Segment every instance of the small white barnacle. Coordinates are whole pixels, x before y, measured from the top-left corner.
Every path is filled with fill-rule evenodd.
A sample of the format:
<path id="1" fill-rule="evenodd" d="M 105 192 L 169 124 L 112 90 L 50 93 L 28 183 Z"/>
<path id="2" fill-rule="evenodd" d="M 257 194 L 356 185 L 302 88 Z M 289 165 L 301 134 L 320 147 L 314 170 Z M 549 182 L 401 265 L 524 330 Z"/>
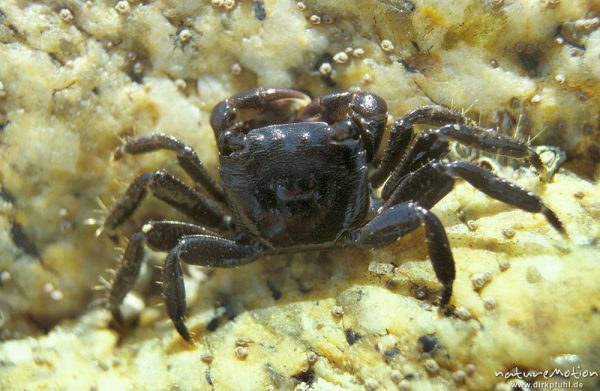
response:
<path id="1" fill-rule="evenodd" d="M 498 267 L 500 271 L 505 271 L 509 269 L 510 267 L 510 262 L 506 261 L 502 261 L 502 262 L 498 264 Z"/>
<path id="2" fill-rule="evenodd" d="M 73 21 L 74 17 L 71 11 L 67 8 L 61 8 L 59 12 L 59 16 L 63 22 L 69 22 Z"/>
<path id="3" fill-rule="evenodd" d="M 385 52 L 389 52 L 393 50 L 394 50 L 394 46 L 392 42 L 389 40 L 385 39 L 381 41 L 380 46 Z"/>
<path id="4" fill-rule="evenodd" d="M 333 60 L 337 63 L 338 63 L 342 64 L 347 62 L 349 58 L 346 52 L 338 52 L 333 56 Z"/>
<path id="5" fill-rule="evenodd" d="M 138 61 L 133 64 L 133 72 L 137 75 L 139 75 L 143 73 L 144 69 L 144 65 L 140 62 Z"/>
<path id="6" fill-rule="evenodd" d="M 242 360 L 247 358 L 248 354 L 248 350 L 247 348 L 242 346 L 239 346 L 235 348 L 235 354 L 237 358 Z"/>
<path id="7" fill-rule="evenodd" d="M 342 306 L 337 306 L 337 305 L 333 307 L 331 313 L 332 311 L 332 315 L 336 317 L 342 317 L 344 314 L 344 310 Z"/>
<path id="8" fill-rule="evenodd" d="M 115 6 L 115 8 L 119 13 L 124 14 L 128 13 L 130 10 L 130 6 L 129 2 L 125 0 L 120 0 Z"/>
<path id="9" fill-rule="evenodd" d="M 236 5 L 236 1 L 234 0 L 224 0 L 223 2 L 223 6 L 227 11 L 234 9 Z"/>
<path id="10" fill-rule="evenodd" d="M 484 308 L 486 308 L 488 310 L 493 310 L 495 307 L 496 309 L 497 304 L 496 300 L 492 298 L 484 298 L 483 300 Z"/>
<path id="11" fill-rule="evenodd" d="M 365 50 L 362 48 L 357 48 L 353 50 L 352 54 L 353 56 L 358 58 L 362 57 L 365 53 Z"/>
<path id="12" fill-rule="evenodd" d="M 472 315 L 468 309 L 464 307 L 458 307 L 455 309 L 455 313 L 458 318 L 464 321 L 468 321 L 468 320 L 472 319 Z"/>
<path id="13" fill-rule="evenodd" d="M 310 23 L 314 25 L 319 25 L 321 22 L 321 17 L 317 15 L 311 15 L 309 19 Z"/>
<path id="14" fill-rule="evenodd" d="M 240 75 L 242 72 L 242 67 L 239 63 L 235 63 L 231 65 L 230 70 L 231 74 L 235 76 Z"/>
<path id="15" fill-rule="evenodd" d="M 370 84 L 373 80 L 372 76 L 368 73 L 364 73 L 366 74 L 362 75 L 360 80 L 361 82 L 361 84 L 366 85 Z"/>
<path id="16" fill-rule="evenodd" d="M 320 65 L 319 70 L 320 74 L 325 75 L 329 75 L 331 74 L 333 69 L 330 63 L 329 62 L 325 62 Z"/>
<path id="17" fill-rule="evenodd" d="M 192 37 L 192 34 L 190 30 L 188 29 L 183 29 L 179 32 L 178 37 L 181 42 L 185 42 L 189 41 Z"/>
<path id="18" fill-rule="evenodd" d="M 436 374 L 439 372 L 440 368 L 438 363 L 433 359 L 428 359 L 424 362 L 425 368 L 430 374 Z"/>

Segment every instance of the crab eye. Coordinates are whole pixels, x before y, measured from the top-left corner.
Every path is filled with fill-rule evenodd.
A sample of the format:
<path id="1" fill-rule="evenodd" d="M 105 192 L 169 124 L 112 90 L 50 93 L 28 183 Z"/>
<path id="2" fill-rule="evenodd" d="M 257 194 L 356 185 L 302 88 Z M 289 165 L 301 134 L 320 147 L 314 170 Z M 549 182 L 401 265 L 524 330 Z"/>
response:
<path id="1" fill-rule="evenodd" d="M 368 118 L 372 121 L 385 124 L 387 120 L 387 104 L 382 98 L 374 94 L 366 93 L 354 95 L 354 98 L 350 104 L 352 111 L 356 113 L 361 118 Z"/>
<path id="2" fill-rule="evenodd" d="M 223 155 L 228 156 L 243 149 L 245 145 L 245 136 L 241 133 L 230 131 L 225 131 L 220 135 L 219 140 L 219 149 Z"/>
<path id="3" fill-rule="evenodd" d="M 353 126 L 350 120 L 346 120 L 344 121 L 340 121 L 335 123 L 330 127 L 331 131 L 331 139 L 337 141 L 341 141 L 346 140 L 352 138 L 356 138 L 357 135 Z"/>

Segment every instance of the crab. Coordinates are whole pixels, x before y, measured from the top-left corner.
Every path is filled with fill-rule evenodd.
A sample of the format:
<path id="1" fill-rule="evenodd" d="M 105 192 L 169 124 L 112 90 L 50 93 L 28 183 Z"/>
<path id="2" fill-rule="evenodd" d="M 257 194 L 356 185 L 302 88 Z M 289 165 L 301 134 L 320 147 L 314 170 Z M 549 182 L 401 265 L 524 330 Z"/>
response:
<path id="1" fill-rule="evenodd" d="M 238 267 L 268 255 L 353 247 L 370 250 L 390 244 L 424 225 L 429 256 L 436 276 L 442 286 L 438 307 L 446 308 L 450 302 L 456 272 L 451 248 L 443 225 L 430 209 L 452 190 L 456 178 L 461 178 L 493 198 L 529 212 L 543 214 L 551 226 L 565 236 L 565 230 L 554 212 L 536 195 L 474 164 L 444 159 L 452 142 L 516 159 L 525 159 L 542 174 L 545 168 L 538 155 L 527 144 L 478 126 L 462 114 L 442 106 L 426 106 L 410 112 L 392 124 L 388 142 L 380 159 L 376 159 L 388 119 L 386 102 L 375 94 L 367 92 L 338 92 L 312 99 L 296 89 L 256 88 L 235 95 L 217 104 L 212 111 L 210 121 L 217 143 L 220 162 L 220 182 L 211 177 L 193 149 L 178 139 L 159 132 L 126 140 L 113 154 L 115 160 L 126 154 L 139 154 L 162 150 L 175 151 L 179 165 L 196 184 L 192 187 L 162 169 L 137 176 L 108 212 L 102 228 L 112 232 L 129 218 L 149 192 L 189 217 L 192 222 L 166 221 L 149 221 L 130 238 L 109 291 L 108 307 L 118 325 L 124 321 L 119 307 L 139 274 L 145 246 L 168 253 L 164 262 L 162 286 L 167 313 L 179 335 L 189 343 L 193 339 L 184 322 L 186 307 L 182 263 L 219 268 Z M 415 124 L 429 125 L 434 128 L 416 133 Z"/>

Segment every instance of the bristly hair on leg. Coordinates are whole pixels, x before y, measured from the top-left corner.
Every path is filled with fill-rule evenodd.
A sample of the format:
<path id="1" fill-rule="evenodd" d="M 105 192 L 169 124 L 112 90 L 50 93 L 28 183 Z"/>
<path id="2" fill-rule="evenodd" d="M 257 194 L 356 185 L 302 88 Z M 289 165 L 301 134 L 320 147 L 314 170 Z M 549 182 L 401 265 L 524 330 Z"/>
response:
<path id="1" fill-rule="evenodd" d="M 480 122 L 480 116 L 481 114 L 479 112 L 479 117 L 478 121 L 474 121 L 467 117 L 468 112 L 471 110 L 478 101 L 478 99 L 476 99 L 465 109 L 461 109 L 461 115 L 469 120 L 472 124 L 478 126 L 479 128 Z"/>

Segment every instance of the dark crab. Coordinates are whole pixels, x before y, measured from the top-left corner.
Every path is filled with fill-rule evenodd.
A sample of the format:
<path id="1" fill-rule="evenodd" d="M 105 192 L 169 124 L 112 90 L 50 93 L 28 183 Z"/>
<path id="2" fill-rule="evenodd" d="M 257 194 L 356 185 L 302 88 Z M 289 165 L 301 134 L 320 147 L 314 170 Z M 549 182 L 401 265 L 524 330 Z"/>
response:
<path id="1" fill-rule="evenodd" d="M 258 88 L 238 94 L 216 105 L 212 112 L 211 122 L 218 144 L 220 160 L 220 184 L 209 175 L 192 148 L 172 137 L 162 134 L 152 134 L 128 140 L 116 150 L 114 158 L 164 149 L 175 151 L 180 165 L 196 184 L 194 189 L 163 170 L 139 175 L 112 207 L 105 220 L 104 229 L 113 231 L 131 215 L 148 192 L 187 215 L 193 223 L 170 221 L 150 221 L 131 237 L 119 266 L 108 297 L 108 305 L 117 323 L 122 321 L 119 306 L 139 274 L 145 242 L 153 249 L 168 252 L 164 265 L 163 290 L 168 314 L 180 335 L 191 342 L 191 336 L 183 322 L 186 308 L 181 262 L 212 267 L 237 267 L 267 255 L 328 249 L 347 246 L 369 249 L 388 245 L 424 224 L 429 253 L 435 274 L 443 286 L 439 303 L 442 308 L 450 302 L 455 274 L 453 257 L 443 226 L 430 209 L 452 190 L 456 176 L 462 178 L 489 196 L 529 212 L 541 212 L 554 228 L 564 235 L 563 226 L 554 213 L 535 195 L 477 166 L 462 161 L 442 162 L 451 141 L 513 158 L 527 159 L 539 171 L 545 170 L 537 154 L 524 143 L 479 127 L 462 115 L 444 107 L 424 107 L 411 112 L 393 123 L 389 140 L 380 163 L 369 172 L 386 126 L 387 110 L 385 101 L 375 94 L 363 92 L 345 92 L 329 94 L 311 101 L 305 94 L 295 90 Z M 414 135 L 413 124 L 440 126 Z M 297 105 L 305 105 L 291 118 L 284 118 Z M 385 183 L 379 197 L 373 191 Z"/>

